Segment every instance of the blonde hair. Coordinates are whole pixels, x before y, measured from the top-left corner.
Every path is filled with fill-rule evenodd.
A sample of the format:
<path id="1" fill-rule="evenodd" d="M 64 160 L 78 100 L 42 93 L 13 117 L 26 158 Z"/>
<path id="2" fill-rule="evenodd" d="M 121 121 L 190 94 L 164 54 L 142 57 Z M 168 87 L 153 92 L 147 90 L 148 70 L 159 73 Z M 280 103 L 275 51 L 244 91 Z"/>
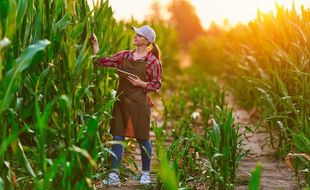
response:
<path id="1" fill-rule="evenodd" d="M 160 50 L 158 46 L 154 41 L 153 43 L 151 43 L 152 45 L 152 47 L 151 52 L 154 54 L 152 55 L 156 55 L 155 56 L 159 61 L 160 59 L 160 53 L 161 55 Z"/>

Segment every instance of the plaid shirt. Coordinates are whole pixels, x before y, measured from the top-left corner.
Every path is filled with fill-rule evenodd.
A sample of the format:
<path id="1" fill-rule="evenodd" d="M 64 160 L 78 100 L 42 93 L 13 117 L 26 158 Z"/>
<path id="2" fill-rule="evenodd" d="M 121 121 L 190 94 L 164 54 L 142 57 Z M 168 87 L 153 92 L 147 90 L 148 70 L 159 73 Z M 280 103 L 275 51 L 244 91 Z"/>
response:
<path id="1" fill-rule="evenodd" d="M 151 91 L 155 92 L 159 91 L 161 85 L 162 71 L 162 67 L 160 61 L 154 56 L 150 50 L 145 57 L 141 58 L 141 59 L 146 61 L 147 65 L 146 66 L 146 77 L 147 81 L 146 91 Z M 132 61 L 135 59 L 134 58 L 133 54 L 135 50 L 126 50 L 119 52 L 110 57 L 106 57 L 96 58 L 95 61 L 98 65 L 105 67 L 115 67 L 120 68 L 123 61 L 127 56 L 128 61 Z"/>

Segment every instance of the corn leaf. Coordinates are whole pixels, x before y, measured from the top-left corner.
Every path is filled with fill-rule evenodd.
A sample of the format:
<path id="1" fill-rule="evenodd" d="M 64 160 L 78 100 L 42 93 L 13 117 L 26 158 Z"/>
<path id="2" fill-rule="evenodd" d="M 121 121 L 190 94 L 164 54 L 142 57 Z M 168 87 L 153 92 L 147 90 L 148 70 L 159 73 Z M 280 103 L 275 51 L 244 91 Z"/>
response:
<path id="1" fill-rule="evenodd" d="M 15 64 L 13 68 L 7 72 L 2 82 L 0 87 L 3 91 L 5 93 L 1 96 L 0 103 L 0 115 L 4 110 L 8 108 L 14 97 L 15 92 L 16 92 L 20 85 L 22 72 L 32 64 L 32 60 L 36 53 L 45 49 L 50 43 L 48 40 L 44 40 L 36 43 L 27 47 L 25 51 L 15 60 Z"/>

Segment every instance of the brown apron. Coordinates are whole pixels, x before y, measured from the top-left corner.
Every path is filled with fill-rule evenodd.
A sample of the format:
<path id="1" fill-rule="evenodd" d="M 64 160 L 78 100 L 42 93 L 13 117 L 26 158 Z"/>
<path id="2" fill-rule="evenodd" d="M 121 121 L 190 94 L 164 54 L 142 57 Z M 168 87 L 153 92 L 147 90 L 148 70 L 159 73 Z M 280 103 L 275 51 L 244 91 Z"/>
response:
<path id="1" fill-rule="evenodd" d="M 148 100 L 147 95 L 143 88 L 133 86 L 128 80 L 125 74 L 118 73 L 120 77 L 119 86 L 117 92 L 118 99 L 114 105 L 112 114 L 111 127 L 110 131 L 112 135 L 122 136 L 135 138 L 143 140 L 149 139 L 150 121 L 150 105 Z M 139 60 L 135 61 L 129 61 L 126 57 L 121 65 L 121 69 L 136 75 L 143 81 L 146 81 L 146 61 Z"/>

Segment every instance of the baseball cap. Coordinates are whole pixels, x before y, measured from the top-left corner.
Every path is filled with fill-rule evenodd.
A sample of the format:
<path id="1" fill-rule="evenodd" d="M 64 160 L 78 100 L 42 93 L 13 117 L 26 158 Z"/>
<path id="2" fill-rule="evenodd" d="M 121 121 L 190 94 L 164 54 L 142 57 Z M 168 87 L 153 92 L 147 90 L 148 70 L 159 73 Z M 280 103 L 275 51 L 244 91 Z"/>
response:
<path id="1" fill-rule="evenodd" d="M 145 25 L 139 28 L 132 26 L 131 28 L 138 34 L 145 37 L 149 42 L 154 43 L 156 38 L 156 34 L 154 30 L 148 25 Z"/>

